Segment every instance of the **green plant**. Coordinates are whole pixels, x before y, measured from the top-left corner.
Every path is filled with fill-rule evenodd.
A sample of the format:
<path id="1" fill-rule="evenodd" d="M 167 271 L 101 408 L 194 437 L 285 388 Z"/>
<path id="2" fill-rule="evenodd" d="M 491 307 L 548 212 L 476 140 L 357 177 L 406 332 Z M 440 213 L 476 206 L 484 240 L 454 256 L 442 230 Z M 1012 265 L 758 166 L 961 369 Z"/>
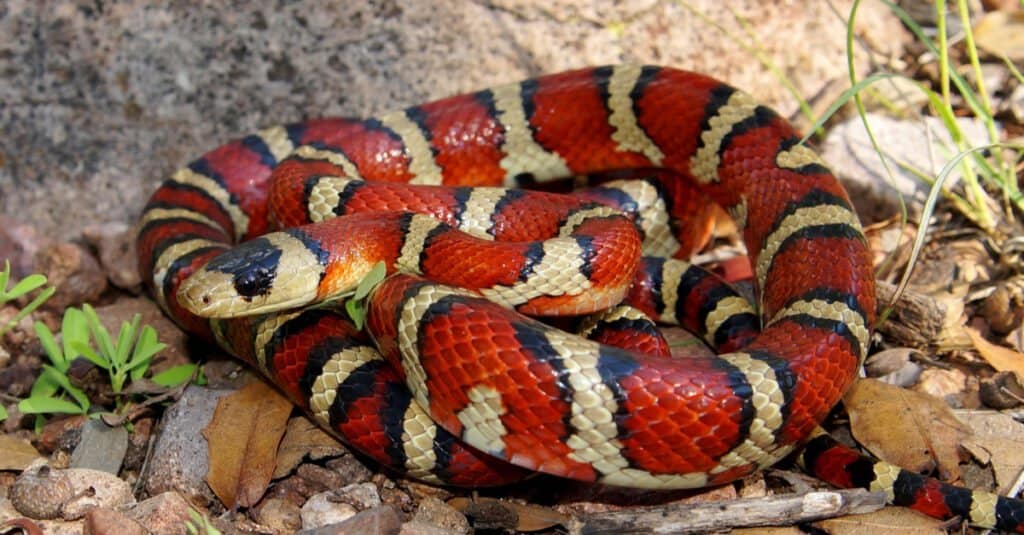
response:
<path id="1" fill-rule="evenodd" d="M 113 412 L 122 413 L 126 405 L 125 386 L 142 378 L 148 370 L 152 357 L 167 346 L 157 340 L 156 331 L 150 326 L 140 326 L 141 317 L 137 313 L 131 322 L 123 322 L 115 340 L 102 324 L 94 309 L 86 303 L 82 309 L 70 308 L 65 311 L 61 328 L 62 343 L 58 344 L 52 332 L 42 322 L 36 322 L 35 328 L 50 363 L 43 365 L 43 370 L 30 392 L 30 396 L 19 403 L 19 409 L 25 414 L 89 414 L 91 406 L 89 399 L 81 389 L 72 384 L 67 374 L 73 360 L 80 357 L 85 358 L 106 372 L 117 404 Z M 171 387 L 187 382 L 197 371 L 195 363 L 171 368 L 152 377 L 152 381 L 160 386 Z"/>
<path id="2" fill-rule="evenodd" d="M 207 517 L 195 509 L 190 507 L 188 513 L 190 518 L 184 522 L 186 530 L 189 535 L 220 535 L 221 533 L 210 521 Z"/>
<path id="3" fill-rule="evenodd" d="M 4 268 L 0 273 L 0 306 L 42 287 L 47 283 L 46 276 L 39 274 L 32 274 L 15 283 L 12 288 L 8 288 L 11 273 L 9 260 L 4 260 Z M 55 288 L 49 287 L 44 289 L 30 302 L 18 311 L 15 316 L 0 326 L 0 337 L 43 303 L 55 293 Z"/>
<path id="4" fill-rule="evenodd" d="M 352 296 L 345 302 L 345 307 L 348 314 L 357 329 L 362 329 L 365 322 L 366 314 L 366 299 L 371 291 L 381 282 L 383 281 L 387 274 L 386 266 L 384 262 L 377 262 L 369 272 L 360 281 Z"/>
<path id="5" fill-rule="evenodd" d="M 926 33 L 902 8 L 887 0 L 882 1 L 897 15 L 935 59 L 937 64 L 939 89 L 935 91 L 922 84 L 917 84 L 928 99 L 931 109 L 942 122 L 953 143 L 947 150 L 950 160 L 956 162 L 963 180 L 963 194 L 942 186 L 944 174 L 940 173 L 936 180 L 932 180 L 929 173 L 900 164 L 916 176 L 938 188 L 953 207 L 984 231 L 998 237 L 1001 231 L 997 215 L 992 212 L 1000 203 L 991 198 L 986 189 L 994 190 L 1000 193 L 1003 211 L 1008 218 L 1012 219 L 1013 210 L 1024 211 L 1024 197 L 1018 187 L 1013 161 L 1024 153 L 1024 146 L 1000 143 L 1000 134 L 993 113 L 988 90 L 985 86 L 966 1 L 956 0 L 956 10 L 963 23 L 963 47 L 968 59 L 974 85 L 955 68 L 951 68 L 946 23 L 946 2 L 935 3 L 937 27 L 936 39 L 929 38 Z M 956 89 L 968 111 L 984 125 L 989 139 L 985 146 L 971 146 L 956 119 L 958 114 L 952 96 L 951 87 Z M 859 1 L 853 7 L 848 25 L 847 52 L 851 82 L 857 85 L 852 59 L 853 21 Z M 1024 82 L 1024 76 L 1004 57 L 1017 81 Z M 863 119 L 865 110 L 857 95 L 855 101 Z"/>
<path id="6" fill-rule="evenodd" d="M 88 343 L 89 336 L 83 312 L 79 309 L 69 308 L 65 312 L 62 322 L 61 333 L 62 344 L 58 345 L 55 337 L 46 325 L 39 321 L 35 322 L 35 329 L 50 363 L 43 364 L 41 373 L 33 385 L 29 397 L 19 402 L 19 411 L 28 414 L 87 414 L 91 405 L 87 395 L 79 388 L 73 385 L 67 375 L 72 362 L 80 354 L 76 346 Z"/>
<path id="7" fill-rule="evenodd" d="M 125 384 L 130 380 L 134 381 L 140 379 L 146 372 L 153 356 L 167 346 L 157 341 L 156 331 L 148 325 L 139 330 L 141 316 L 137 313 L 131 322 L 122 323 L 116 343 L 101 323 L 93 308 L 87 304 L 83 306 L 87 326 L 99 350 L 95 352 L 89 344 L 77 342 L 72 346 L 95 365 L 107 371 L 114 394 L 121 394 Z"/>

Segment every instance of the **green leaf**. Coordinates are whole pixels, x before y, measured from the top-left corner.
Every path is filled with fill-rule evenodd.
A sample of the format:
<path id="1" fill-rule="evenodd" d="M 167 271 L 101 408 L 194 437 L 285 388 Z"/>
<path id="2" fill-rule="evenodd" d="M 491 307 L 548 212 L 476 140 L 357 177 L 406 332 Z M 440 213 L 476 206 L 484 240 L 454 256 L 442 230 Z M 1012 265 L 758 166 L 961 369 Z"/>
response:
<path id="1" fill-rule="evenodd" d="M 88 344 L 76 341 L 72 345 L 73 349 L 78 352 L 79 355 L 84 357 L 97 366 L 108 371 L 111 369 L 111 363 L 103 357 L 105 356 L 96 353 Z"/>
<path id="2" fill-rule="evenodd" d="M 358 300 L 364 299 L 374 287 L 378 285 L 386 277 L 387 271 L 386 264 L 382 261 L 378 261 L 368 273 L 360 281 L 355 291 L 353 299 Z"/>
<path id="3" fill-rule="evenodd" d="M 131 380 L 136 380 L 143 376 L 150 362 L 155 355 L 164 349 L 166 345 L 157 341 L 157 335 L 155 329 L 148 325 L 143 328 L 135 345 L 133 355 L 127 369 L 131 370 Z"/>
<path id="4" fill-rule="evenodd" d="M 50 361 L 63 372 L 66 371 L 69 365 L 69 361 L 65 358 L 52 333 L 47 326 L 40 321 L 35 321 L 34 327 L 40 342 Z"/>
<path id="5" fill-rule="evenodd" d="M 66 400 L 50 397 L 30 397 L 19 402 L 18 408 L 22 413 L 29 414 L 85 414 L 88 410 Z"/>
<path id="6" fill-rule="evenodd" d="M 48 397 L 54 395 L 60 388 L 60 383 L 53 379 L 50 373 L 46 372 L 45 367 L 33 384 L 30 393 L 30 397 Z M 63 372 L 58 371 L 58 375 L 62 375 Z"/>
<path id="7" fill-rule="evenodd" d="M 8 413 L 5 408 L 1 404 L 0 407 L 0 422 L 4 421 L 9 417 Z"/>
<path id="8" fill-rule="evenodd" d="M 190 380 L 197 371 L 198 364 L 185 364 L 170 368 L 152 376 L 150 380 L 159 385 L 167 387 L 174 387 L 182 384 Z"/>
<path id="9" fill-rule="evenodd" d="M 362 329 L 366 318 L 366 314 L 364 300 L 369 294 L 387 275 L 387 267 L 383 261 L 379 261 L 373 267 L 360 281 L 352 297 L 347 300 L 345 304 L 345 308 L 357 329 Z"/>
<path id="10" fill-rule="evenodd" d="M 345 306 L 346 310 L 356 329 L 361 330 L 363 327 L 365 320 L 365 312 L 360 302 L 353 299 L 346 300 Z"/>
<path id="11" fill-rule="evenodd" d="M 36 309 L 56 292 L 56 288 L 52 287 L 48 287 L 38 294 L 25 306 L 17 312 L 15 316 L 0 328 L 0 336 L 7 330 L 17 324 Z"/>
<path id="12" fill-rule="evenodd" d="M 83 409 L 83 413 L 90 406 L 90 402 L 86 394 L 80 389 L 71 384 L 70 379 L 54 367 L 44 364 L 42 373 L 47 375 L 65 391 L 73 397 Z"/>
<path id="13" fill-rule="evenodd" d="M 104 328 L 95 311 L 89 304 L 84 304 L 83 308 L 88 326 L 94 340 L 97 344 L 100 354 L 109 362 L 113 363 L 112 359 L 114 358 L 115 350 L 112 340 L 108 331 Z"/>
<path id="14" fill-rule="evenodd" d="M 16 299 L 46 284 L 47 279 L 44 275 L 38 274 L 31 274 L 20 281 L 9 291 L 6 294 L 8 299 Z"/>
<path id="15" fill-rule="evenodd" d="M 137 335 L 141 316 L 137 312 L 130 323 L 123 323 L 119 332 L 117 344 L 115 351 L 115 365 L 119 367 L 123 367 L 127 365 L 130 352 Z"/>
<path id="16" fill-rule="evenodd" d="M 89 338 L 88 330 L 83 312 L 79 309 L 75 308 L 69 308 L 65 311 L 62 321 L 61 330 L 65 359 L 68 363 L 81 353 L 71 347 L 76 342 L 80 342 L 84 344 L 88 344 Z"/>

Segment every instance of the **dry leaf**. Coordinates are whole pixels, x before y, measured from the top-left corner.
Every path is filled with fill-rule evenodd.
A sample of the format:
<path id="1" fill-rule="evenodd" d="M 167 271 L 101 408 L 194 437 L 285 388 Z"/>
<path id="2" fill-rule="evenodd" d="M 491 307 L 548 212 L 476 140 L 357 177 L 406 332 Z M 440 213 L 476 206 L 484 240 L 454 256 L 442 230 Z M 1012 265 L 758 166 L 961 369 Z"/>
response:
<path id="1" fill-rule="evenodd" d="M 229 508 L 252 506 L 261 498 L 271 479 L 276 463 L 276 455 L 292 406 L 288 400 L 264 382 L 253 382 L 236 392 L 220 399 L 211 421 L 202 433 L 207 440 L 210 460 L 206 481 L 220 500 Z"/>
<path id="2" fill-rule="evenodd" d="M 277 453 L 277 464 L 272 477 L 274 479 L 278 479 L 287 475 L 308 455 L 313 459 L 342 455 L 347 451 L 338 440 L 327 433 L 306 417 L 298 416 L 288 420 L 287 428 Z"/>
<path id="3" fill-rule="evenodd" d="M 0 470 L 14 470 L 19 471 L 23 470 L 33 461 L 41 457 L 37 450 L 27 441 L 7 435 L 0 435 Z"/>
<path id="4" fill-rule="evenodd" d="M 998 487 L 997 492 L 1005 495 L 1014 484 L 1024 464 L 1024 426 L 1009 415 L 993 411 L 964 411 L 955 413 L 975 432 L 970 440 L 963 445 L 983 464 L 991 464 Z M 974 454 L 978 448 L 983 448 L 985 455 Z"/>
<path id="5" fill-rule="evenodd" d="M 896 507 L 887 507 L 871 513 L 827 519 L 814 524 L 831 535 L 877 535 L 881 533 L 893 533 L 901 535 L 925 535 L 946 534 L 945 523 L 909 509 Z"/>
<path id="6" fill-rule="evenodd" d="M 927 473 L 936 467 L 942 480 L 959 480 L 959 445 L 970 433 L 969 429 L 958 420 L 947 405 L 934 397 L 890 385 L 871 379 L 863 379 L 856 382 L 844 398 L 844 403 L 850 416 L 852 433 L 857 440 L 879 458 L 914 472 Z"/>
<path id="7" fill-rule="evenodd" d="M 1012 349 L 994 344 L 985 339 L 978 331 L 969 327 L 964 329 L 971 339 L 974 346 L 982 358 L 986 360 L 992 367 L 998 371 L 1011 371 L 1017 374 L 1019 378 L 1024 379 L 1024 355 Z"/>

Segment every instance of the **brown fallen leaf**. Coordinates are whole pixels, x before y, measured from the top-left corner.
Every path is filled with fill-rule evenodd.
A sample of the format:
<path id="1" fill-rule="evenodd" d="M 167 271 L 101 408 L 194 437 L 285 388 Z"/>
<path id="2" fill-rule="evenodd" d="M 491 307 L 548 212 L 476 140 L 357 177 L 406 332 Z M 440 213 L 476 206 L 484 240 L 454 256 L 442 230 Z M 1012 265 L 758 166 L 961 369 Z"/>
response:
<path id="1" fill-rule="evenodd" d="M 1024 463 L 1024 426 L 1009 415 L 993 411 L 965 410 L 955 412 L 960 419 L 970 426 L 975 434 L 963 445 L 981 464 L 990 464 L 994 473 L 998 487 L 996 492 L 1005 495 L 1012 488 Z"/>
<path id="2" fill-rule="evenodd" d="M 39 453 L 28 441 L 7 435 L 0 435 L 0 470 L 14 470 L 19 471 L 23 470 L 33 461 L 41 457 Z"/>
<path id="3" fill-rule="evenodd" d="M 272 478 L 278 479 L 287 475 L 308 455 L 314 460 L 326 457 L 343 455 L 347 450 L 338 440 L 327 433 L 306 417 L 296 416 L 288 421 L 286 431 L 278 449 L 276 466 Z"/>
<path id="4" fill-rule="evenodd" d="M 995 369 L 998 371 L 1011 371 L 1015 373 L 1022 379 L 1024 379 L 1024 354 L 1008 348 L 994 344 L 985 339 L 978 330 L 968 327 L 965 329 L 979 355 Z"/>
<path id="5" fill-rule="evenodd" d="M 929 473 L 937 467 L 940 479 L 951 481 L 959 480 L 959 444 L 970 435 L 970 430 L 956 418 L 949 406 L 934 397 L 870 379 L 862 379 L 856 382 L 844 398 L 844 403 L 850 416 L 851 428 L 854 437 L 878 458 L 918 473 Z"/>
<path id="6" fill-rule="evenodd" d="M 901 535 L 925 535 L 946 534 L 945 523 L 908 509 L 895 507 L 887 507 L 870 513 L 827 519 L 814 524 L 831 535 L 876 535 L 880 533 L 893 533 Z"/>
<path id="7" fill-rule="evenodd" d="M 293 406 L 287 399 L 264 382 L 253 382 L 233 394 L 221 398 L 210 422 L 203 431 L 203 436 L 208 440 L 209 466 L 206 481 L 222 503 L 231 508 L 252 506 L 262 497 L 271 479 L 276 463 L 276 453 Z"/>

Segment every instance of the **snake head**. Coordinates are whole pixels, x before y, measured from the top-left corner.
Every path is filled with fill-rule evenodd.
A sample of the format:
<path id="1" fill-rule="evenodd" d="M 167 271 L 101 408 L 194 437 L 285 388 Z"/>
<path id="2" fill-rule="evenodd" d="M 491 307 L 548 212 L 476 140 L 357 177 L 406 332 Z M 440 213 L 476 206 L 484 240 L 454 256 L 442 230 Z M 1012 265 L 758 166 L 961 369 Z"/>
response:
<path id="1" fill-rule="evenodd" d="M 322 259 L 297 239 L 294 232 L 277 232 L 243 243 L 215 257 L 183 282 L 177 294 L 178 302 L 192 313 L 202 317 L 227 318 L 278 311 L 311 303 L 316 299 L 318 286 L 324 269 Z"/>

